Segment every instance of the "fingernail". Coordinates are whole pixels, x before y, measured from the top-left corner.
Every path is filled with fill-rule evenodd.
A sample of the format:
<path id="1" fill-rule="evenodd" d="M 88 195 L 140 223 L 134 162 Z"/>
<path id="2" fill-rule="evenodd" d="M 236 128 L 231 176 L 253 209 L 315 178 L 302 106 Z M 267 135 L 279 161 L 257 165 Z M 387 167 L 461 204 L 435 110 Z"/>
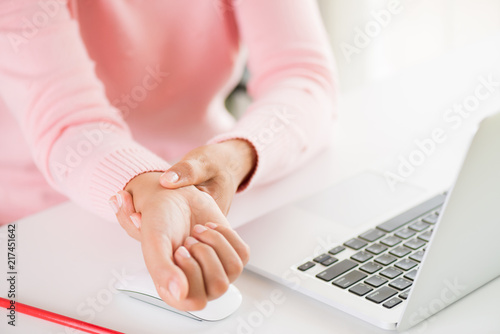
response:
<path id="1" fill-rule="evenodd" d="M 208 223 L 206 223 L 205 226 L 211 229 L 216 229 L 218 225 L 214 223 L 210 222 Z"/>
<path id="2" fill-rule="evenodd" d="M 162 174 L 161 178 L 170 183 L 174 183 L 178 181 L 179 179 L 179 175 L 176 173 L 172 171 L 168 171 L 163 174 Z"/>
<path id="3" fill-rule="evenodd" d="M 171 280 L 168 285 L 168 289 L 173 298 L 178 301 L 179 299 L 180 301 L 180 290 L 178 285 L 176 281 L 172 280 Z"/>
<path id="4" fill-rule="evenodd" d="M 134 215 L 129 216 L 130 219 L 136 227 L 137 228 L 139 229 L 140 227 L 140 222 L 138 218 Z"/>
<path id="5" fill-rule="evenodd" d="M 187 237 L 185 241 L 185 243 L 188 247 L 193 245 L 199 242 L 197 241 L 199 240 L 194 239 L 196 238 L 191 237 Z"/>
<path id="6" fill-rule="evenodd" d="M 184 246 L 180 246 L 177 251 L 179 254 L 181 256 L 185 258 L 190 258 L 191 256 L 189 252 Z"/>
<path id="7" fill-rule="evenodd" d="M 122 206 L 123 202 L 123 201 L 120 194 L 115 194 L 109 201 L 109 203 L 113 210 L 115 214 L 117 214 Z"/>
<path id="8" fill-rule="evenodd" d="M 193 229 L 196 233 L 202 233 L 208 230 L 207 229 L 205 226 L 204 226 L 197 224 L 199 225 L 195 225 Z"/>

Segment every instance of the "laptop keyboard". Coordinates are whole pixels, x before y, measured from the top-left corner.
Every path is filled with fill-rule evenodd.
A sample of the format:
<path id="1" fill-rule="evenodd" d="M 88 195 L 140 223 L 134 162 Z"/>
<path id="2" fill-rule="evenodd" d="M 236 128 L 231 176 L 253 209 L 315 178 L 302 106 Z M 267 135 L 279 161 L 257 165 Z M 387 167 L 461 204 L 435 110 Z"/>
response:
<path id="1" fill-rule="evenodd" d="M 306 272 L 317 265 L 326 268 L 316 274 L 315 278 L 331 284 L 335 288 L 344 289 L 355 295 L 388 308 L 392 308 L 402 303 L 407 298 L 433 230 L 433 226 L 437 221 L 446 195 L 439 195 L 423 203 L 345 242 L 341 245 L 336 246 L 325 253 L 317 256 L 297 267 L 299 271 Z M 348 249 L 356 252 L 347 258 L 343 254 L 347 253 Z"/>

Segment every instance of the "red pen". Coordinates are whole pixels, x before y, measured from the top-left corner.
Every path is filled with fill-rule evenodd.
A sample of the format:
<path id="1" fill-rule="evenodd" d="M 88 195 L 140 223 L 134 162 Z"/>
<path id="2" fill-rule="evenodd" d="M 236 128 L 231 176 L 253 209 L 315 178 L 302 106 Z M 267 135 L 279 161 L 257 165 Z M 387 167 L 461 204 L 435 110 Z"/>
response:
<path id="1" fill-rule="evenodd" d="M 124 333 L 112 330 L 68 317 L 47 311 L 27 305 L 15 301 L 15 308 L 16 312 L 18 312 L 42 319 L 73 328 L 89 333 L 98 334 L 124 334 Z M 0 297 L 0 307 L 8 309 L 11 304 L 10 300 Z"/>

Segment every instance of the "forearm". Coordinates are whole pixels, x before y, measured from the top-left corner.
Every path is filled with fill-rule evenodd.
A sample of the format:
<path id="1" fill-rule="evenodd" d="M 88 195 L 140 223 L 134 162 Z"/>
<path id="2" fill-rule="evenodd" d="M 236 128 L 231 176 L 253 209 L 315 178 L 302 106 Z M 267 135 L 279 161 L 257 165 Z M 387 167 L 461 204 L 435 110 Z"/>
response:
<path id="1" fill-rule="evenodd" d="M 168 163 L 134 141 L 128 132 L 113 127 L 103 128 L 101 123 L 93 123 L 73 127 L 64 132 L 53 146 L 48 160 L 51 182 L 54 188 L 70 197 L 76 203 L 97 214 L 110 220 L 114 220 L 113 213 L 108 205 L 109 198 L 124 188 L 131 179 L 140 174 L 151 171 L 163 171 L 171 167 Z"/>
<path id="2" fill-rule="evenodd" d="M 318 9 L 313 1 L 295 0 L 279 0 L 273 1 L 255 0 L 242 3 L 234 8 L 243 41 L 248 46 L 249 54 L 248 65 L 251 75 L 248 90 L 254 101 L 231 131 L 213 138 L 209 143 L 215 143 L 237 138 L 247 140 L 255 147 L 258 161 L 250 183 L 266 183 L 281 177 L 299 167 L 320 150 L 328 142 L 336 112 L 335 103 L 336 86 L 335 77 L 335 66 L 325 30 L 322 26 Z"/>
<path id="3" fill-rule="evenodd" d="M 40 11 L 39 2 L 27 0 L 20 0 L 0 5 L 0 84 L 2 88 L 0 95 L 8 110 L 15 116 L 33 154 L 34 161 L 52 187 L 69 197 L 77 203 L 95 213 L 110 219 L 115 220 L 107 202 L 110 197 L 123 188 L 132 177 L 145 171 L 167 169 L 169 165 L 132 140 L 129 130 L 119 111 L 109 103 L 102 83 L 95 74 L 94 63 L 90 58 L 78 31 L 78 23 L 72 19 L 66 4 L 61 3 L 54 15 L 28 41 L 18 34 L 24 30 L 22 17 L 31 17 Z"/>

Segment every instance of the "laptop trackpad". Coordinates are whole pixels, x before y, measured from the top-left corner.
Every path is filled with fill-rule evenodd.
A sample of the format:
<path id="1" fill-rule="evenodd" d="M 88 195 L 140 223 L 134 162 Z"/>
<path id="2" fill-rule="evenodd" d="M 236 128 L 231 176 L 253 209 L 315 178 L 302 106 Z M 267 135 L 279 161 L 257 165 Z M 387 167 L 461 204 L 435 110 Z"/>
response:
<path id="1" fill-rule="evenodd" d="M 375 220 L 384 219 L 398 213 L 412 205 L 417 203 L 426 193 L 424 189 L 404 183 L 399 183 L 394 189 L 390 187 L 383 175 L 370 171 L 365 171 L 324 190 L 312 196 L 297 202 L 294 206 L 302 209 L 331 221 L 353 228 Z"/>

